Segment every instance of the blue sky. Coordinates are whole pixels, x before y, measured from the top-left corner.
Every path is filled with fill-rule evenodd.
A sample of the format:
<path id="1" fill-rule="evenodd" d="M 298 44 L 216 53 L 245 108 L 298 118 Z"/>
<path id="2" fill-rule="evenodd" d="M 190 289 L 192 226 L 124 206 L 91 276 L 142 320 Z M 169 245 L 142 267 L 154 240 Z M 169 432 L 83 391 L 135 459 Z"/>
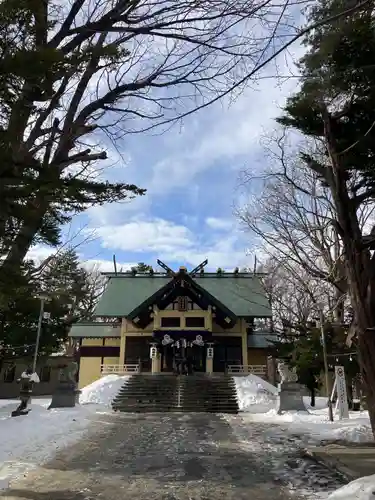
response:
<path id="1" fill-rule="evenodd" d="M 78 251 L 83 261 L 89 264 L 98 263 L 104 271 L 113 269 L 111 257 L 115 254 L 119 267 L 127 268 L 140 261 L 155 265 L 158 258 L 174 268 L 184 264 L 190 269 L 207 258 L 209 262 L 207 268 L 214 270 L 218 267 L 231 269 L 252 264 L 257 244 L 248 233 L 239 228 L 232 209 L 240 203 L 239 176 L 243 169 L 250 168 L 255 172 L 262 172 L 266 167 L 266 159 L 260 142 L 263 136 L 277 127 L 274 120 L 279 114 L 286 97 L 296 88 L 297 80 L 293 78 L 282 83 L 267 77 L 251 85 L 231 105 L 227 102 L 218 103 L 186 118 L 183 123 L 162 134 L 148 133 L 127 136 L 117 144 L 118 153 L 111 145 L 108 152 L 113 167 L 105 170 L 104 176 L 108 179 L 134 183 L 148 190 L 146 195 L 128 203 L 119 203 L 96 207 L 77 217 L 66 231 L 65 242 L 74 234 L 73 244 L 79 244 Z M 291 71 L 290 63 L 301 55 L 301 48 L 297 47 L 286 59 L 284 55 L 277 61 L 279 73 L 286 75 Z M 44 257 L 52 250 L 38 246 L 30 252 L 32 257 Z M 258 77 L 276 74 L 274 63 Z"/>

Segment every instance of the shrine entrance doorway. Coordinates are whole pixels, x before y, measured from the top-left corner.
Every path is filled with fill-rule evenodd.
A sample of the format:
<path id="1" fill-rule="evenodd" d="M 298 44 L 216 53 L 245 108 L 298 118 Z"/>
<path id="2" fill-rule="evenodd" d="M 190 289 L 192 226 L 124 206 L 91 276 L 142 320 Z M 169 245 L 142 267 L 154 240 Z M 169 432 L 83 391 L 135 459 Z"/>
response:
<path id="1" fill-rule="evenodd" d="M 206 347 L 203 341 L 199 342 L 195 342 L 187 341 L 186 338 L 172 339 L 170 341 L 167 335 L 167 339 L 164 338 L 160 347 L 161 357 L 161 368 L 162 372 L 177 372 L 180 364 L 182 362 L 188 363 L 193 373 L 196 372 L 206 372 Z"/>

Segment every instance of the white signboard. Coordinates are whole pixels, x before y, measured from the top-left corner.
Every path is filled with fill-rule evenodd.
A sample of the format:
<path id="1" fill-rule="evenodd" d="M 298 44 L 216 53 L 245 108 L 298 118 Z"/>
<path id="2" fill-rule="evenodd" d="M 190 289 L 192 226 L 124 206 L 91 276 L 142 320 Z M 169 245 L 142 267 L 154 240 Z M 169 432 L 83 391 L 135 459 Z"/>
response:
<path id="1" fill-rule="evenodd" d="M 214 353 L 214 349 L 212 347 L 208 347 L 207 350 L 207 359 L 213 359 Z"/>
<path id="2" fill-rule="evenodd" d="M 155 359 L 157 356 L 157 348 L 155 347 L 151 347 L 150 350 L 150 357 L 151 359 Z"/>
<path id="3" fill-rule="evenodd" d="M 339 420 L 349 418 L 349 412 L 347 394 L 347 390 L 345 376 L 344 367 L 340 366 L 335 366 L 335 370 L 337 398 L 337 406 L 339 414 Z"/>

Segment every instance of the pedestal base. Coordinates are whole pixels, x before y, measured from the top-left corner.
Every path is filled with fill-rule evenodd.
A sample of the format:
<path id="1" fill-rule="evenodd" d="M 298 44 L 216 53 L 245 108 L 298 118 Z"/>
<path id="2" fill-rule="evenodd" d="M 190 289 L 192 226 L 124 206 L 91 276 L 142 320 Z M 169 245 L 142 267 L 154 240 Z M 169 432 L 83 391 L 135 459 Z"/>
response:
<path id="1" fill-rule="evenodd" d="M 15 417 L 19 416 L 28 415 L 28 413 L 32 410 L 30 409 L 24 409 L 26 410 L 18 411 L 16 410 L 12 411 L 11 416 L 11 417 Z"/>
<path id="2" fill-rule="evenodd" d="M 279 392 L 277 404 L 277 413 L 280 414 L 287 411 L 300 411 L 308 413 L 303 401 L 303 389 L 301 385 L 295 382 L 283 382 L 279 384 Z"/>
<path id="3" fill-rule="evenodd" d="M 48 409 L 59 408 L 66 408 L 75 407 L 76 404 L 79 404 L 79 396 L 81 391 L 77 389 L 76 385 L 70 384 L 60 384 L 56 389 L 56 390 L 52 397 L 52 401 Z"/>

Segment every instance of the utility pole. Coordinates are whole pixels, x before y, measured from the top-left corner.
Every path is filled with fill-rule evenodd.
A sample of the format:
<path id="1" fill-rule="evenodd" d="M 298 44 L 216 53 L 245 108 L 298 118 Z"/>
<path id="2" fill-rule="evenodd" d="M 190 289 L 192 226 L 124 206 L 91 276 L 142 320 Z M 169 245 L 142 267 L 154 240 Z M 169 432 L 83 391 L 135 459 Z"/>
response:
<path id="1" fill-rule="evenodd" d="M 328 368 L 328 361 L 327 354 L 326 341 L 324 327 L 324 316 L 322 310 L 320 313 L 320 319 L 321 341 L 323 350 L 323 354 L 325 374 L 325 382 L 328 400 L 329 420 L 333 423 L 333 413 L 331 397 L 331 386 Z"/>
<path id="2" fill-rule="evenodd" d="M 42 323 L 44 312 L 44 308 L 45 302 L 49 299 L 45 296 L 43 295 L 37 296 L 40 300 L 40 309 L 38 323 L 37 331 L 37 335 L 34 354 L 32 369 L 33 369 L 33 374 L 36 370 L 36 367 L 40 340 Z"/>

